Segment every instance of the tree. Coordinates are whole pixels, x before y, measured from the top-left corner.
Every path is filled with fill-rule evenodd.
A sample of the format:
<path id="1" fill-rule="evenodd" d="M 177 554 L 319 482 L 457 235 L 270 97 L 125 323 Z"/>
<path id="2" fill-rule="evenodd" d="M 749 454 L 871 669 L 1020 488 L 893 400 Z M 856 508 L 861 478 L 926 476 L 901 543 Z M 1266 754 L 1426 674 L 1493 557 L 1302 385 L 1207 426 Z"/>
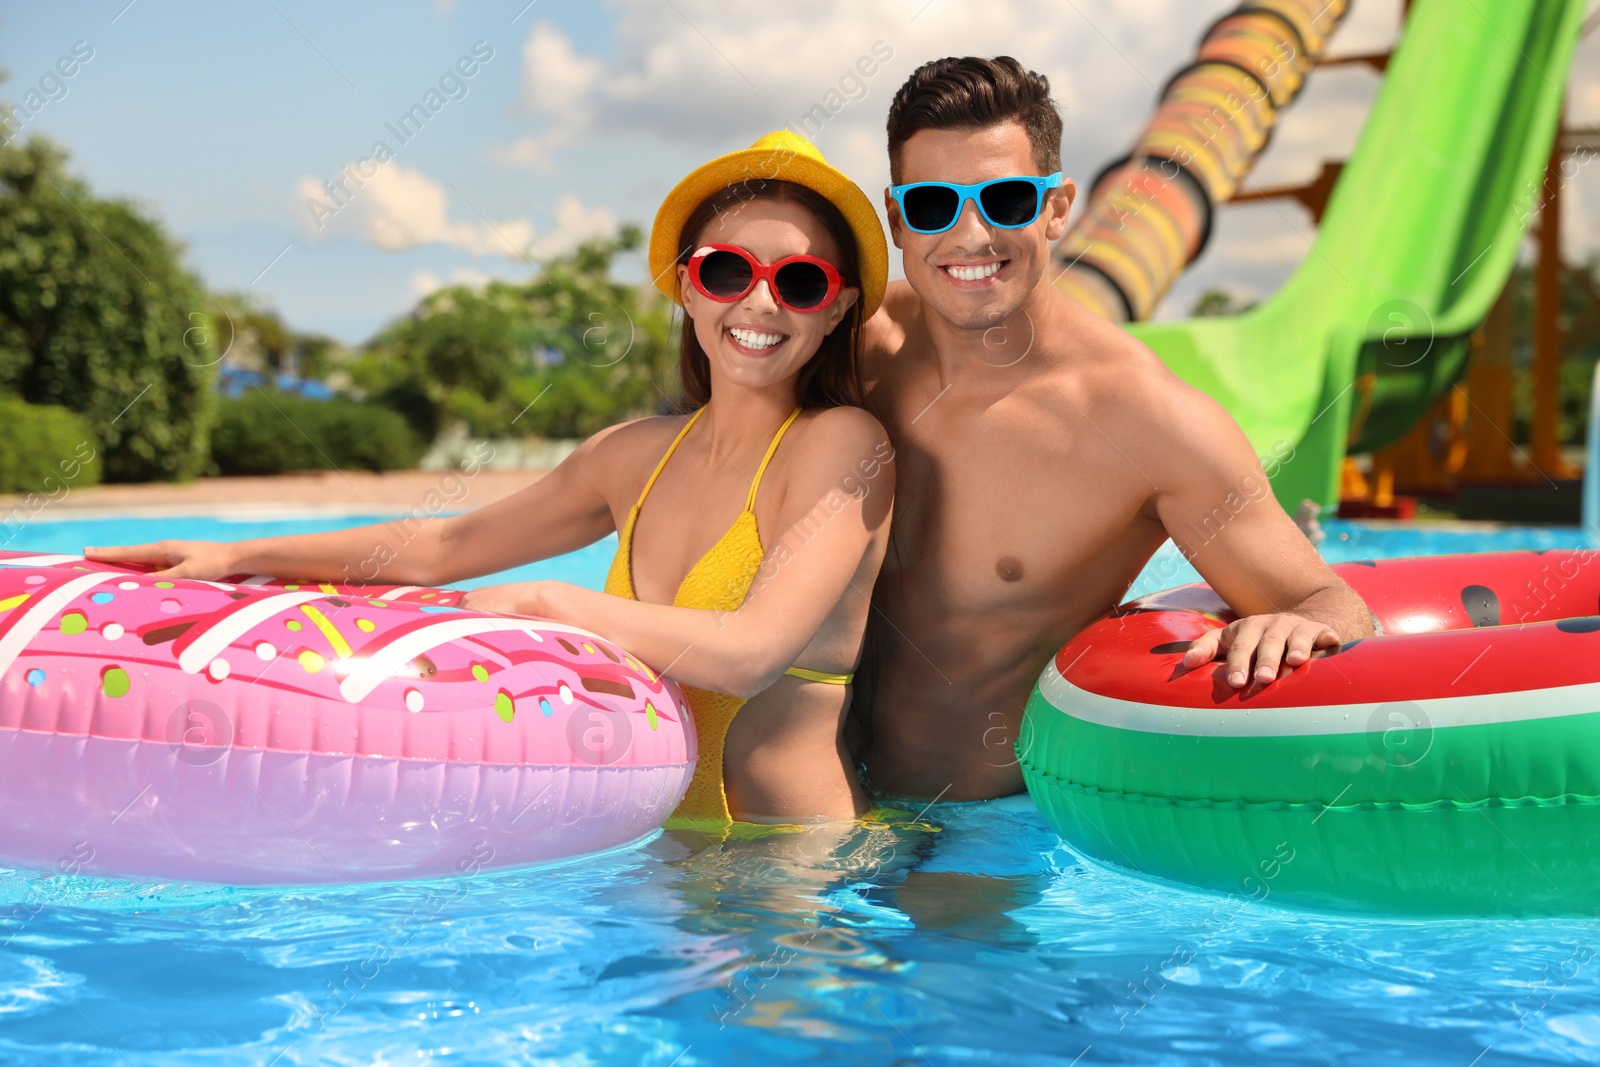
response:
<path id="1" fill-rule="evenodd" d="M 562 437 L 585 436 L 624 417 L 652 410 L 669 370 L 670 315 L 653 290 L 613 282 L 609 273 L 616 254 L 640 247 L 643 235 L 637 227 L 625 227 L 613 238 L 584 244 L 570 254 L 544 263 L 536 279 L 522 284 L 492 282 L 480 290 L 457 285 L 426 296 L 411 315 L 378 334 L 351 368 L 352 378 L 368 397 L 401 412 L 415 429 L 430 439 L 452 421 L 461 420 L 482 437 L 516 433 Z"/>
<path id="2" fill-rule="evenodd" d="M 171 480 L 193 478 L 205 462 L 214 407 L 214 362 L 219 356 L 201 284 L 181 266 L 179 250 L 158 224 L 129 202 L 95 199 L 86 185 L 66 172 L 66 153 L 37 135 L 25 143 L 0 146 L 0 387 L 31 403 L 64 406 L 85 416 L 102 446 L 107 481 Z"/>
<path id="3" fill-rule="evenodd" d="M 1192 317 L 1226 316 L 1240 314 L 1254 308 L 1258 302 L 1239 299 L 1225 289 L 1213 288 L 1205 291 L 1196 299 L 1189 312 Z"/>

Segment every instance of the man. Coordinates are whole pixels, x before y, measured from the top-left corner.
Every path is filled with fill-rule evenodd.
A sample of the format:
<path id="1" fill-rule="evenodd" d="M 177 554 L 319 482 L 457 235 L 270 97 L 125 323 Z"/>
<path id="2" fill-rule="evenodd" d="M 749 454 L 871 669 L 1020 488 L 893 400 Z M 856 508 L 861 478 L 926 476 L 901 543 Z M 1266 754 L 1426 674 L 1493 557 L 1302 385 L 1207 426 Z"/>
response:
<path id="1" fill-rule="evenodd" d="M 885 195 L 893 240 L 903 254 L 906 282 L 894 284 L 866 331 L 865 369 L 871 405 L 895 442 L 899 475 L 891 547 L 874 595 L 874 629 L 864 670 L 858 749 L 873 789 L 901 796 L 968 800 L 1015 793 L 1024 787 L 1012 750 L 1027 697 L 1045 663 L 1071 636 L 1118 603 L 1153 552 L 1169 537 L 1241 618 L 1193 643 L 1182 665 L 1195 670 L 1223 656 L 1228 683 L 1245 696 L 1339 643 L 1372 633 L 1369 610 L 1333 572 L 1265 489 L 1267 477 L 1243 433 L 1219 404 L 1185 383 L 1133 337 L 1076 304 L 1053 287 L 1048 250 L 1066 228 L 1075 185 L 1047 180 L 1059 172 L 1061 124 L 1045 79 L 1008 58 L 970 58 L 934 60 L 914 72 L 892 102 L 887 126 L 893 186 Z M 1026 182 L 986 191 L 906 188 L 925 181 L 966 186 L 1015 176 Z M 1219 528 L 1214 513 L 1229 496 L 1252 501 Z"/>

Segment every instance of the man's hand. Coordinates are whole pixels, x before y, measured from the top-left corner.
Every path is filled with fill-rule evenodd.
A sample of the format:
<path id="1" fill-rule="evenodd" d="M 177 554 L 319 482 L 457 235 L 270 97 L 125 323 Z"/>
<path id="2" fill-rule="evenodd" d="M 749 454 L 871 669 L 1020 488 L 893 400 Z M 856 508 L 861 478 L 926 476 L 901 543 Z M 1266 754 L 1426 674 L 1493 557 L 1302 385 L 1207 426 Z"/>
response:
<path id="1" fill-rule="evenodd" d="M 1226 654 L 1226 680 L 1232 688 L 1241 689 L 1250 684 L 1252 676 L 1257 684 L 1264 686 L 1309 661 L 1314 650 L 1336 651 L 1341 644 L 1338 633 L 1327 624 L 1293 614 L 1281 613 L 1248 616 L 1223 627 L 1211 630 L 1191 643 L 1182 660 L 1184 670 L 1193 670 Z"/>

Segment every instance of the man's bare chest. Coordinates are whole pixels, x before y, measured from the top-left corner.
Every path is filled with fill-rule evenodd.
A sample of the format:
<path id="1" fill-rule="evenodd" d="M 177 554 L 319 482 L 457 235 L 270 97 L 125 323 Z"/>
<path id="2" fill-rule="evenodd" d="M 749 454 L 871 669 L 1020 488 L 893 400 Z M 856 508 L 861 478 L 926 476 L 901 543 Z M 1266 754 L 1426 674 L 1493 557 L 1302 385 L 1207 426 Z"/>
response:
<path id="1" fill-rule="evenodd" d="M 948 602 L 978 610 L 1052 599 L 1108 568 L 1119 575 L 1126 568 L 1122 556 L 1148 555 L 1157 528 L 1140 514 L 1154 488 L 1111 451 L 1069 426 L 1050 427 L 1028 422 L 1012 427 L 993 421 L 955 431 L 948 423 L 925 429 L 910 425 L 897 439 L 897 484 L 891 566 L 904 571 Z"/>

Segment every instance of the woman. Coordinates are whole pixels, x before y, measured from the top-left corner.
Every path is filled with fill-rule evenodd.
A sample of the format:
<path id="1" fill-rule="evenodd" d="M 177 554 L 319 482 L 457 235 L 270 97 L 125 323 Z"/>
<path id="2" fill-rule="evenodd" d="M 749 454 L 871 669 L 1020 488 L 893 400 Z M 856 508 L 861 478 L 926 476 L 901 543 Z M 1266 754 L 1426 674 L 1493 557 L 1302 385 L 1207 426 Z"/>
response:
<path id="1" fill-rule="evenodd" d="M 888 532 L 894 478 L 893 454 L 881 425 L 858 406 L 857 334 L 883 297 L 888 256 L 878 219 L 865 195 L 803 139 L 782 131 L 696 169 L 667 196 L 653 226 L 649 262 L 658 286 L 685 309 L 679 366 L 693 415 L 641 419 L 597 433 L 547 476 L 504 500 L 466 514 L 431 522 L 369 582 L 439 586 L 576 550 L 618 530 L 621 539 L 604 594 L 552 581 L 474 589 L 461 603 L 467 608 L 554 618 L 598 632 L 683 684 L 696 722 L 700 755 L 688 795 L 676 814 L 682 821 L 836 821 L 862 814 L 865 799 L 842 739 L 849 689 Z M 163 576 L 210 579 L 250 572 L 335 582 L 368 553 L 378 526 L 336 532 L 231 543 L 168 541 L 129 547 L 84 549 L 90 560 L 159 563 Z"/>

